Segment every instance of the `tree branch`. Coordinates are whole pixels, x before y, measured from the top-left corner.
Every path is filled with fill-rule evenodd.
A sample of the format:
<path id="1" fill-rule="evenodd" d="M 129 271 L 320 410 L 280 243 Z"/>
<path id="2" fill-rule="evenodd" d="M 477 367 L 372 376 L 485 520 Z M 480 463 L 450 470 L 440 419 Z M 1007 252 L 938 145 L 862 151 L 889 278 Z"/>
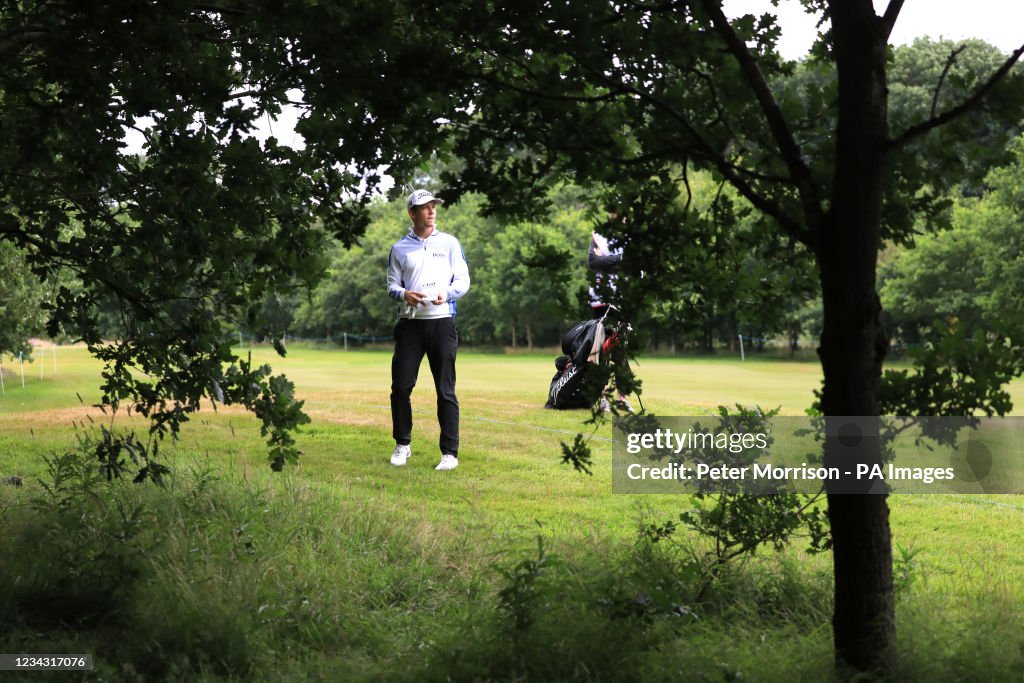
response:
<path id="1" fill-rule="evenodd" d="M 951 68 L 956 62 L 957 56 L 967 48 L 965 44 L 958 47 L 951 52 L 947 60 L 941 73 L 933 93 L 932 103 L 930 108 L 929 117 L 934 118 L 936 114 L 939 96 L 946 77 Z"/>
<path id="2" fill-rule="evenodd" d="M 689 180 L 688 171 L 689 163 L 684 163 L 682 166 L 682 181 L 686 189 L 687 199 L 685 206 L 685 213 L 689 215 L 693 200 L 693 195 Z"/>
<path id="3" fill-rule="evenodd" d="M 721 151 L 717 150 L 700 134 L 687 116 L 656 95 L 624 80 L 614 78 L 604 71 L 594 68 L 576 56 L 577 64 L 589 72 L 599 82 L 603 82 L 608 91 L 597 95 L 571 95 L 555 92 L 542 92 L 534 88 L 518 86 L 503 81 L 495 74 L 475 73 L 476 77 L 522 94 L 545 99 L 593 103 L 615 100 L 625 96 L 632 96 L 645 101 L 677 122 L 691 141 L 684 145 L 668 142 L 686 156 L 694 156 L 713 166 L 749 201 L 760 211 L 775 219 L 786 233 L 800 242 L 813 248 L 814 240 L 813 232 L 805 226 L 815 224 L 815 218 L 820 216 L 820 206 L 813 200 L 808 204 L 808 197 L 816 197 L 809 170 L 802 160 L 799 150 L 761 74 L 740 41 L 742 48 L 775 113 L 769 116 L 777 125 L 778 131 L 788 142 L 789 155 L 784 157 L 791 174 L 787 177 L 770 176 L 736 165 Z M 760 191 L 756 184 L 760 181 L 793 185 L 804 204 L 808 220 L 802 223 L 787 213 L 779 202 Z M 527 64 L 513 56 L 487 49 L 488 54 L 499 60 L 506 60 L 537 80 Z M 632 159 L 608 158 L 612 162 L 623 164 L 654 158 L 663 155 L 659 150 Z M 723 127 L 730 128 L 723 112 L 719 109 L 720 122 Z M 546 146 L 550 148 L 564 147 L 548 140 Z M 594 149 L 595 153 L 608 157 L 604 150 Z"/>
<path id="4" fill-rule="evenodd" d="M 596 103 L 612 101 L 616 100 L 624 91 L 615 92 L 613 91 L 600 95 L 587 96 L 581 95 L 565 95 L 552 92 L 545 92 L 514 85 L 491 74 L 478 73 L 473 75 L 481 80 L 511 91 L 528 96 L 556 101 L 561 101 L 583 103 Z"/>
<path id="5" fill-rule="evenodd" d="M 7 59 L 13 58 L 6 54 L 10 51 L 19 48 L 35 39 L 46 35 L 47 31 L 45 26 L 33 24 L 29 25 L 20 26 L 2 31 L 0 31 L 0 55 Z"/>
<path id="6" fill-rule="evenodd" d="M 726 158 L 725 154 L 717 151 L 702 137 L 687 117 L 658 96 L 622 81 L 614 81 L 605 74 L 581 61 L 577 62 L 596 78 L 605 81 L 613 93 L 632 95 L 653 105 L 678 122 L 692 139 L 697 149 L 676 146 L 687 154 L 693 154 L 716 166 L 723 175 L 753 204 L 763 212 L 774 218 L 792 235 L 801 241 L 808 239 L 808 235 L 801 232 L 800 225 L 785 213 L 780 205 L 759 193 L 747 179 L 769 180 L 776 182 L 793 183 L 793 179 L 766 176 L 733 164 Z M 723 120 L 723 125 L 729 128 Z"/>
<path id="7" fill-rule="evenodd" d="M 802 158 L 801 151 L 759 67 L 745 44 L 736 33 L 723 11 L 719 0 L 700 0 L 716 31 L 723 39 L 732 55 L 736 58 L 758 102 L 793 181 L 801 198 L 801 202 L 808 224 L 818 224 L 822 214 L 821 202 L 809 168 Z"/>
<path id="8" fill-rule="evenodd" d="M 753 185 L 749 183 L 737 173 L 734 167 L 725 160 L 717 157 L 711 160 L 716 163 L 720 172 L 747 200 L 763 213 L 775 219 L 790 236 L 812 249 L 816 248 L 816 240 L 813 232 L 788 216 L 783 210 L 779 203 L 760 194 Z"/>
<path id="9" fill-rule="evenodd" d="M 762 212 L 778 221 L 784 230 L 796 239 L 808 246 L 813 248 L 814 239 L 811 232 L 787 214 L 779 203 L 758 192 L 755 187 L 745 176 L 757 176 L 754 172 L 735 166 L 725 158 L 724 154 L 718 152 L 699 134 L 688 118 L 655 95 L 631 86 L 624 86 L 630 93 L 648 101 L 677 121 L 686 131 L 691 138 L 696 149 L 685 149 L 691 153 L 696 152 L 699 157 L 716 166 L 720 173 L 752 204 Z M 792 178 L 785 181 L 792 183 Z"/>
<path id="10" fill-rule="evenodd" d="M 888 5 L 882 18 L 882 23 L 885 39 L 888 40 L 905 0 L 890 0 Z"/>
<path id="11" fill-rule="evenodd" d="M 713 80 L 711 76 L 705 71 L 697 69 L 690 70 L 699 79 L 704 82 L 708 90 L 719 120 L 733 139 L 738 139 L 740 136 L 736 134 L 726 115 Z"/>
<path id="12" fill-rule="evenodd" d="M 988 93 L 998 84 L 1019 60 L 1024 51 L 1024 44 L 1012 53 L 999 69 L 966 100 L 959 105 L 910 128 L 905 131 L 899 136 L 890 140 L 887 146 L 888 151 L 901 149 L 926 133 L 947 123 L 966 113 L 980 104 Z"/>
<path id="13" fill-rule="evenodd" d="M 489 73 L 482 70 L 464 71 L 463 75 L 470 78 L 477 78 L 482 81 L 491 83 L 518 93 L 538 97 L 543 97 L 551 100 L 586 103 L 592 103 L 608 101 L 614 101 L 622 91 L 611 90 L 606 94 L 589 96 L 583 95 L 568 95 L 551 92 L 541 92 L 515 85 L 502 79 L 494 73 Z M 473 41 L 471 45 L 487 55 L 497 60 L 507 62 L 522 70 L 531 81 L 538 83 L 542 82 L 527 62 L 515 56 L 500 52 L 477 41 Z"/>

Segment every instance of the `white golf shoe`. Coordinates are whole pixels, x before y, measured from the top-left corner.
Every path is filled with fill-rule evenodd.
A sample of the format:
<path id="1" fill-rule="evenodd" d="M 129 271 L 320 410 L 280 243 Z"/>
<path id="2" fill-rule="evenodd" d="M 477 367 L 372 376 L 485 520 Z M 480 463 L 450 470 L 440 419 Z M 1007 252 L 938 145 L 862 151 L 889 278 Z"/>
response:
<path id="1" fill-rule="evenodd" d="M 408 459 L 411 455 L 411 449 L 409 445 L 405 445 L 397 444 L 391 456 L 390 461 L 391 465 L 396 466 L 402 466 L 406 465 Z"/>
<path id="2" fill-rule="evenodd" d="M 448 454 L 444 454 L 435 469 L 439 471 L 451 470 L 456 468 L 458 465 L 458 457 Z"/>

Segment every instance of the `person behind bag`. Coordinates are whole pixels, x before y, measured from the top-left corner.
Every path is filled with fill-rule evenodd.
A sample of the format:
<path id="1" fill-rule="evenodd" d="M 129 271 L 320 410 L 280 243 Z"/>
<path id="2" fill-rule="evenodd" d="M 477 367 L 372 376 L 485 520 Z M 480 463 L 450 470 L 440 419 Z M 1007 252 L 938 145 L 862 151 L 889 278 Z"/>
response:
<path id="1" fill-rule="evenodd" d="M 611 248 L 606 238 L 594 230 L 592 234 L 588 251 L 588 269 L 595 271 L 593 282 L 589 290 L 589 301 L 593 319 L 602 319 L 608 314 L 609 304 L 603 301 L 598 291 L 599 286 L 603 284 L 606 291 L 614 292 L 616 275 L 623 265 L 624 251 L 621 247 Z M 633 413 L 632 407 L 624 394 L 619 393 L 615 405 L 622 411 Z M 601 396 L 599 403 L 599 409 L 603 412 L 609 412 L 611 408 L 607 396 Z"/>
<path id="2" fill-rule="evenodd" d="M 599 319 L 607 312 L 608 304 L 603 302 L 597 290 L 598 286 L 604 282 L 611 291 L 615 290 L 614 280 L 622 265 L 623 259 L 623 249 L 619 247 L 615 249 L 611 249 L 606 238 L 595 231 L 592 234 L 588 251 L 588 269 L 595 271 L 594 281 L 589 290 L 589 300 L 592 313 L 594 319 Z"/>
<path id="3" fill-rule="evenodd" d="M 436 208 L 444 202 L 426 190 L 418 189 L 407 198 L 407 211 L 412 223 L 407 234 L 392 246 L 388 256 L 387 279 L 388 296 L 402 303 L 394 332 L 395 347 L 392 363 L 391 407 L 394 439 L 396 443 L 390 462 L 395 466 L 404 466 L 411 455 L 412 415 L 410 396 L 415 385 L 423 356 L 427 356 L 437 395 L 437 414 L 441 432 L 439 443 L 441 459 L 435 470 L 450 470 L 458 467 L 459 433 L 459 406 L 455 391 L 456 376 L 455 367 L 458 335 L 454 322 L 457 300 L 468 291 L 470 284 L 469 272 L 461 245 L 455 237 L 435 229 Z"/>

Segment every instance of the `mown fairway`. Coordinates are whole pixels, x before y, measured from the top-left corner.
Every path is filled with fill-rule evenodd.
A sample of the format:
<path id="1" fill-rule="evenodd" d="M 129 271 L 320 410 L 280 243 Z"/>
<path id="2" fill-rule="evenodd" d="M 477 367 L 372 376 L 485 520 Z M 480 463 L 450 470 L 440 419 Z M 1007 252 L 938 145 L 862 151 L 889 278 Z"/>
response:
<path id="1" fill-rule="evenodd" d="M 458 389 L 462 412 L 460 469 L 447 479 L 432 469 L 439 457 L 432 381 L 425 362 L 412 400 L 416 418 L 412 460 L 405 470 L 391 468 L 387 461 L 392 448 L 389 405 L 390 352 L 347 352 L 336 350 L 294 349 L 283 359 L 264 348 L 252 351 L 256 361 L 269 363 L 292 379 L 314 422 L 299 436 L 304 455 L 298 467 L 284 476 L 331 483 L 401 502 L 402 510 L 417 517 L 443 517 L 457 510 L 469 521 L 514 525 L 542 519 L 545 523 L 579 529 L 581 524 L 598 524 L 595 534 L 629 534 L 635 525 L 636 500 L 610 494 L 610 427 L 607 423 L 594 433 L 595 477 L 581 476 L 559 462 L 561 440 L 571 441 L 575 432 L 593 433 L 583 422 L 587 411 L 550 411 L 542 407 L 553 370 L 552 355 L 499 355 L 464 352 L 458 360 Z M 713 413 L 717 405 L 741 403 L 783 408 L 784 413 L 801 414 L 819 380 L 818 366 L 808 363 L 738 361 L 734 359 L 685 360 L 642 358 L 637 369 L 644 381 L 644 406 L 661 415 Z M 112 420 L 88 405 L 99 401 L 97 366 L 82 349 L 59 349 L 57 372 L 53 375 L 52 356 L 46 355 L 43 378 L 39 380 L 39 362 L 26 365 L 26 389 L 21 388 L 20 375 L 7 375 L 8 394 L 0 404 L 0 437 L 4 472 L 38 473 L 41 455 L 74 444 L 73 422 L 89 418 L 108 425 Z M 187 426 L 177 447 L 168 449 L 168 457 L 197 454 L 234 467 L 259 470 L 266 466 L 255 418 L 232 409 L 210 407 Z M 134 421 L 121 414 L 112 423 L 126 425 Z M 677 503 L 669 499 L 664 507 L 673 510 Z"/>
<path id="2" fill-rule="evenodd" d="M 638 524 L 665 521 L 692 504 L 686 496 L 613 496 L 610 483 L 610 425 L 594 432 L 595 475 L 581 475 L 561 463 L 559 443 L 591 428 L 581 424 L 587 413 L 546 411 L 541 407 L 553 369 L 551 355 L 461 353 L 458 367 L 463 426 L 459 469 L 439 474 L 433 387 L 425 365 L 413 397 L 416 421 L 412 460 L 404 469 L 390 467 L 389 352 L 296 349 L 282 360 L 263 348 L 252 352 L 292 378 L 314 421 L 301 433 L 302 462 L 278 475 L 270 473 L 254 417 L 232 409 L 204 409 L 163 452 L 176 474 L 168 492 L 123 493 L 153 514 L 141 571 L 133 554 L 109 567 L 100 560 L 93 581 L 109 581 L 118 571 L 143 577 L 88 614 L 114 609 L 137 635 L 117 635 L 117 620 L 43 625 L 31 620 L 41 598 L 8 598 L 2 649 L 37 637 L 50 648 L 95 652 L 112 678 L 175 677 L 177 671 L 260 679 L 357 677 L 400 679 L 514 676 L 628 680 L 637 675 L 675 681 L 682 670 L 712 681 L 742 672 L 747 679 L 785 679 L 797 670 L 808 680 L 830 675 L 829 556 L 807 556 L 798 547 L 742 567 L 694 623 L 654 615 L 625 623 L 594 610 L 648 583 L 651 595 L 685 595 L 677 556 L 636 546 Z M 903 673 L 909 678 L 955 680 L 1001 678 L 1024 660 L 1021 632 L 1024 562 L 1020 547 L 1024 496 L 894 496 L 891 501 Z M 60 348 L 56 375 L 48 353 L 42 381 L 38 363 L 26 365 L 26 388 L 8 362 L 0 408 L 0 476 L 22 475 L 25 488 L 0 487 L 0 509 L 21 533 L 5 536 L 3 552 L 15 554 L 35 527 L 23 503 L 38 492 L 37 477 L 47 478 L 44 458 L 73 449 L 77 437 L 112 419 L 89 406 L 98 400 L 98 366 L 82 349 Z M 802 414 L 821 377 L 816 363 L 722 359 L 640 359 L 646 408 L 662 415 L 701 415 L 724 403 L 781 407 L 783 414 Z M 511 611 L 495 606 L 495 594 L 511 580 L 499 572 L 537 554 L 537 537 L 566 563 L 543 572 L 545 610 L 514 647 L 501 646 Z M 18 595 L 32 568 L 23 557 L 0 574 L 0 589 Z M 81 542 L 109 548 L 108 519 Z M 63 582 L 59 577 L 36 587 L 41 596 Z M 144 423 L 118 414 L 114 426 Z M 1014 402 L 1024 406 L 1024 390 L 1017 384 Z M 622 629 L 643 635 L 620 642 Z M 621 666 L 610 653 L 621 646 Z M 162 662 L 150 671 L 140 661 Z M 536 663 L 521 653 L 536 650 Z"/>

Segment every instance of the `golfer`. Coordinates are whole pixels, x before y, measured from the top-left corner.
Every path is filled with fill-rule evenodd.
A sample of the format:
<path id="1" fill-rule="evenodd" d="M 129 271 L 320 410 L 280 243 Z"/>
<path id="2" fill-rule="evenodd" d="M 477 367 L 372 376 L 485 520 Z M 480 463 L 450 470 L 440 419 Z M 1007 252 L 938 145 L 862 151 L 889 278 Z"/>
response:
<path id="1" fill-rule="evenodd" d="M 610 305 L 603 301 L 598 290 L 603 282 L 607 291 L 615 293 L 615 279 L 623 264 L 623 256 L 624 252 L 622 247 L 611 248 L 607 239 L 602 235 L 595 231 L 592 235 L 588 252 L 588 269 L 595 271 L 594 279 L 589 291 L 589 299 L 593 319 L 602 319 L 608 311 Z M 620 392 L 615 403 L 617 408 L 623 412 L 634 413 L 633 409 L 626 396 Z M 599 401 L 599 411 L 604 412 L 610 412 L 611 407 L 607 396 L 602 395 Z"/>
<path id="2" fill-rule="evenodd" d="M 412 223 L 407 234 L 392 246 L 388 257 L 387 286 L 389 297 L 401 303 L 394 332 L 395 346 L 392 364 L 391 408 L 395 448 L 390 460 L 393 466 L 404 466 L 411 454 L 412 416 L 410 397 L 415 385 L 423 356 L 427 356 L 436 389 L 441 459 L 436 470 L 451 470 L 458 466 L 459 432 L 459 406 L 455 391 L 458 336 L 454 321 L 457 300 L 468 291 L 470 284 L 468 268 L 460 243 L 455 237 L 435 229 L 436 209 L 443 202 L 426 190 L 418 189 L 407 198 L 407 212 Z"/>
<path id="3" fill-rule="evenodd" d="M 593 318 L 598 320 L 607 312 L 608 304 L 603 301 L 597 290 L 598 285 L 602 282 L 603 276 L 607 277 L 606 283 L 609 290 L 615 291 L 615 275 L 621 267 L 623 260 L 623 249 L 619 247 L 612 249 L 605 237 L 595 231 L 592 235 L 588 251 L 588 268 L 597 272 L 589 290 L 589 300 Z"/>

